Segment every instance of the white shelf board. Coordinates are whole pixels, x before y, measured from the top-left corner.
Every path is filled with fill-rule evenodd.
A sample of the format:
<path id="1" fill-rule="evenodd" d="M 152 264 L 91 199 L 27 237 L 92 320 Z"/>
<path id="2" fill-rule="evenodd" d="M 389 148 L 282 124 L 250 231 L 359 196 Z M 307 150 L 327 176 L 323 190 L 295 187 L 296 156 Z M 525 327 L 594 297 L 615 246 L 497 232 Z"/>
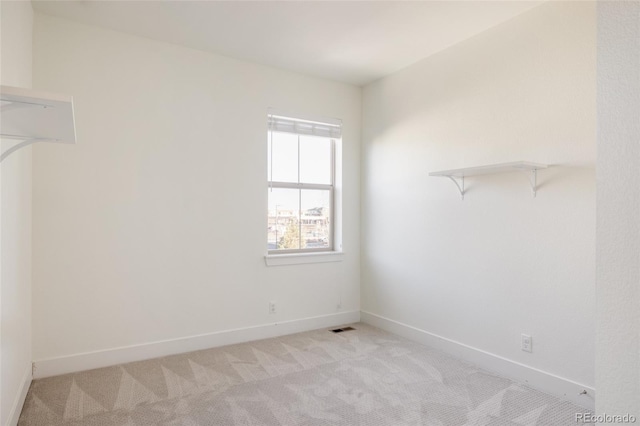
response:
<path id="1" fill-rule="evenodd" d="M 489 165 L 439 171 L 429 173 L 429 176 L 453 177 L 458 178 L 497 173 L 520 171 L 532 171 L 542 169 L 546 169 L 549 165 L 523 161 L 518 161 L 516 162 L 512 162 Z"/>
<path id="2" fill-rule="evenodd" d="M 26 141 L 41 141 L 74 144 L 76 140 L 73 106 L 73 100 L 71 96 L 41 92 L 28 89 L 5 86 L 0 86 L 0 133 L 2 138 Z"/>

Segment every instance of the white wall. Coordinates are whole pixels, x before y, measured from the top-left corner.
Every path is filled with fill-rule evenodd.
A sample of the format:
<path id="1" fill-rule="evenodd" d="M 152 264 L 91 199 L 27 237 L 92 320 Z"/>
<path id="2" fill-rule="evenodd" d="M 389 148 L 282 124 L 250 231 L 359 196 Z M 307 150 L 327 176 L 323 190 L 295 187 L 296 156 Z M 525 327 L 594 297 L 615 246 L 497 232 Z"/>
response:
<path id="1" fill-rule="evenodd" d="M 357 87 L 320 80 L 263 66 L 37 14 L 34 37 L 34 87 L 74 95 L 78 145 L 72 146 L 40 146 L 34 153 L 34 319 L 34 360 L 39 361 L 83 353 L 336 313 L 338 300 L 342 300 L 342 311 L 359 312 L 359 178 L 361 90 Z M 304 114 L 344 119 L 344 262 L 274 267 L 265 267 L 267 188 L 266 116 L 268 107 Z M 268 301 L 276 300 L 278 314 L 268 315 Z"/>
<path id="2" fill-rule="evenodd" d="M 30 379 L 32 355 L 31 350 L 31 148 L 27 147 L 13 153 L 1 163 L 1 216 L 0 319 L 0 389 L 0 425 L 16 424 Z M 2 1 L 0 6 L 1 22 L 1 58 L 0 79 L 2 85 L 31 88 L 32 70 L 32 44 L 33 12 L 29 1 Z M 15 141 L 2 140 L 2 151 L 13 145 Z"/>
<path id="3" fill-rule="evenodd" d="M 366 87 L 363 92 L 362 237 L 362 309 L 382 321 L 392 320 L 449 340 L 449 347 L 457 343 L 495 355 L 495 365 L 512 361 L 586 388 L 594 386 L 595 236 L 595 46 L 596 28 L 594 3 L 550 2 Z M 538 198 L 533 198 L 525 175 L 518 173 L 467 178 L 467 193 L 463 202 L 453 183 L 444 178 L 428 177 L 428 172 L 520 160 L 552 164 L 552 168 L 539 172 Z M 520 333 L 533 335 L 533 354 L 520 351 Z"/>
<path id="4" fill-rule="evenodd" d="M 598 99 L 597 242 L 597 320 L 596 383 L 598 394 L 596 409 L 599 414 L 631 414 L 640 419 L 640 191 L 638 184 L 640 176 L 640 2 L 598 2 Z"/>

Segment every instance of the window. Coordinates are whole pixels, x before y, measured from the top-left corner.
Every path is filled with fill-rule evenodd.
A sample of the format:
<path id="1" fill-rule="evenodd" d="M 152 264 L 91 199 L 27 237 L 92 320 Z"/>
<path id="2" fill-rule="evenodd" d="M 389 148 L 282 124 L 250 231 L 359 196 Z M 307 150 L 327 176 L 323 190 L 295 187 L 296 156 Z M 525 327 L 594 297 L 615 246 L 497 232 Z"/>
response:
<path id="1" fill-rule="evenodd" d="M 269 254 L 299 253 L 333 251 L 335 244 L 334 227 L 336 146 L 341 137 L 341 123 L 337 120 L 317 121 L 307 120 L 279 115 L 268 114 L 268 202 L 267 225 L 267 248 Z"/>

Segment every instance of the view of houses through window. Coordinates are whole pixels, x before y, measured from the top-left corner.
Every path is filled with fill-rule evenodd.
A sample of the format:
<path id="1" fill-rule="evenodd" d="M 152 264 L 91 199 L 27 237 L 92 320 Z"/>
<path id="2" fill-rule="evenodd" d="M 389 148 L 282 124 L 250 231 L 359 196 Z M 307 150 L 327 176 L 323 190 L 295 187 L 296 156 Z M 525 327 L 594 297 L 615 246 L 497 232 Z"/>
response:
<path id="1" fill-rule="evenodd" d="M 269 250 L 281 250 L 321 248 L 326 249 L 330 247 L 331 231 L 331 215 L 330 190 L 298 190 L 279 188 L 272 188 L 269 195 L 268 230 L 267 241 Z"/>

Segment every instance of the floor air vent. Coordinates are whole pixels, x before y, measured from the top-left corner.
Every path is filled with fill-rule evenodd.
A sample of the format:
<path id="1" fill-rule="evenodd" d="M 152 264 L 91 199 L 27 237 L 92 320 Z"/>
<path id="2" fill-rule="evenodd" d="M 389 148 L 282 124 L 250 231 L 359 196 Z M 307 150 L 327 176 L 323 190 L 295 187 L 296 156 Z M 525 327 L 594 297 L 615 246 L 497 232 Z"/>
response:
<path id="1" fill-rule="evenodd" d="M 330 330 L 330 331 L 334 333 L 339 333 L 347 331 L 356 330 L 352 327 L 343 327 L 345 328 L 341 328 Z"/>

